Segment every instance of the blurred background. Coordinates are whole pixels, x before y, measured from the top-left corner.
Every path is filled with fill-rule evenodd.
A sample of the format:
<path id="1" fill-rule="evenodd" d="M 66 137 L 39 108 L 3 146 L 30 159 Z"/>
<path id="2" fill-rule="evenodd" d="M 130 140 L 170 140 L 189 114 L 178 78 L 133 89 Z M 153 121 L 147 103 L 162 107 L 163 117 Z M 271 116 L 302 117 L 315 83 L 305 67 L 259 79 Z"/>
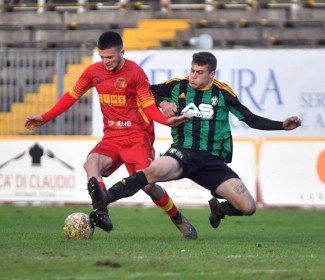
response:
<path id="1" fill-rule="evenodd" d="M 325 207 L 325 92 L 324 88 L 325 50 L 325 0 L 256 0 L 216 1 L 210 0 L 104 1 L 80 0 L 73 1 L 43 0 L 32 1 L 0 0 L 0 149 L 0 202 L 9 203 L 16 201 L 27 202 L 85 203 L 88 199 L 84 185 L 83 163 L 87 154 L 101 136 L 102 124 L 97 95 L 90 92 L 81 98 L 69 111 L 35 131 L 29 131 L 23 128 L 24 119 L 30 115 L 41 114 L 49 109 L 75 82 L 85 68 L 95 61 L 99 61 L 95 47 L 99 36 L 103 31 L 114 30 L 122 35 L 127 58 L 132 59 L 142 66 L 152 83 L 162 82 L 173 77 L 182 78 L 188 74 L 192 54 L 197 51 L 208 50 L 214 53 L 218 60 L 217 79 L 227 83 L 234 89 L 241 101 L 257 114 L 279 120 L 296 114 L 303 120 L 303 127 L 292 133 L 265 133 L 249 130 L 231 118 L 235 139 L 234 166 L 247 184 L 261 206 L 284 207 Z M 173 183 L 165 185 L 173 197 L 188 205 L 205 205 L 208 195 L 192 183 Z M 168 147 L 169 129 L 156 125 L 156 148 L 159 152 Z M 185 190 L 191 190 L 187 197 L 178 194 Z M 135 203 L 144 202 L 146 198 L 140 197 Z M 44 160 L 38 162 L 35 153 Z M 117 173 L 117 180 L 121 179 L 121 173 Z M 82 186 L 82 194 L 76 194 Z"/>

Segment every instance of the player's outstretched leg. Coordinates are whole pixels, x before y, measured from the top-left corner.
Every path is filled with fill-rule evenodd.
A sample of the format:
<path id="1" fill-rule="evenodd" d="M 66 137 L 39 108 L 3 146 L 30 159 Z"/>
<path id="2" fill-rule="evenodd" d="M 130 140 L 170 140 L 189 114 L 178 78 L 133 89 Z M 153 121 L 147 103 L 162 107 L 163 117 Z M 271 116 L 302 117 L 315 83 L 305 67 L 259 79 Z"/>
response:
<path id="1" fill-rule="evenodd" d="M 172 221 L 182 234 L 183 234 L 184 238 L 189 239 L 197 239 L 198 235 L 197 236 L 197 232 L 194 226 L 179 212 L 176 218 L 171 218 Z"/>
<path id="2" fill-rule="evenodd" d="M 106 206 L 106 200 L 107 194 L 105 190 L 101 189 L 96 178 L 95 177 L 91 177 L 88 182 L 88 192 L 91 198 L 92 202 L 93 209 L 98 210 L 103 210 Z"/>
<path id="3" fill-rule="evenodd" d="M 211 212 L 209 217 L 210 223 L 213 228 L 217 228 L 220 225 L 221 219 L 224 219 L 225 215 L 219 212 L 219 208 L 217 206 L 219 203 L 218 199 L 214 198 L 213 198 L 209 200 L 209 204 Z"/>
<path id="4" fill-rule="evenodd" d="M 108 210 L 104 209 L 105 210 L 98 211 L 94 211 L 89 214 L 90 220 L 93 225 L 98 227 L 109 233 L 112 229 L 113 231 L 113 225 L 108 215 Z"/>

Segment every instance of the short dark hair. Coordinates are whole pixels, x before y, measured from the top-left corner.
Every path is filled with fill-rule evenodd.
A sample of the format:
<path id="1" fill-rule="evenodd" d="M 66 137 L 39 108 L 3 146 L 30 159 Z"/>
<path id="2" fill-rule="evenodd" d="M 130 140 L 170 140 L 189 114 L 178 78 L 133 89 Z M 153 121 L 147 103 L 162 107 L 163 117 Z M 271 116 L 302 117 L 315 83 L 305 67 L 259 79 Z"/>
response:
<path id="1" fill-rule="evenodd" d="M 121 37 L 118 33 L 111 31 L 107 31 L 103 33 L 102 34 L 98 40 L 97 47 L 101 50 L 103 50 L 111 48 L 115 48 L 120 50 L 123 49 L 123 42 Z"/>
<path id="2" fill-rule="evenodd" d="M 213 71 L 215 71 L 217 67 L 217 60 L 215 56 L 212 53 L 208 52 L 196 52 L 198 53 L 194 53 L 192 57 L 192 64 L 196 64 L 200 66 L 204 66 L 207 65 L 210 73 Z"/>

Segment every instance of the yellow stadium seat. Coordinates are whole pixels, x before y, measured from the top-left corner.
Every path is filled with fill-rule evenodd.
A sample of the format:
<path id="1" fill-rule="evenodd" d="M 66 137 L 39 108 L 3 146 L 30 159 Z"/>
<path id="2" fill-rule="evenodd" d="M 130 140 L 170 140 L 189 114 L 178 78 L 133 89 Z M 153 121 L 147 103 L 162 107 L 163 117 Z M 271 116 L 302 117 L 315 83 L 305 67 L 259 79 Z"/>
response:
<path id="1" fill-rule="evenodd" d="M 155 19 L 153 20 L 149 19 L 147 20 L 140 20 L 138 23 L 138 28 L 125 28 L 122 35 L 124 44 L 124 48 L 128 50 L 144 50 L 154 48 L 158 48 L 160 45 L 160 40 L 172 39 L 176 39 L 177 31 L 180 30 L 190 29 L 191 26 L 188 19 Z"/>
<path id="2" fill-rule="evenodd" d="M 25 103 L 17 102 L 11 103 L 11 112 L 0 112 L 0 132 L 4 135 L 12 135 L 27 134 L 31 133 L 24 128 L 24 119 L 30 115 L 39 115 L 49 110 L 57 102 L 57 74 L 53 75 L 52 83 L 43 83 L 39 85 L 38 93 L 25 93 Z M 87 56 L 83 58 L 82 64 L 71 64 L 66 67 L 67 71 L 64 77 L 64 91 L 70 89 L 76 81 L 76 77 L 80 76 L 85 68 L 92 63 L 92 56 Z"/>

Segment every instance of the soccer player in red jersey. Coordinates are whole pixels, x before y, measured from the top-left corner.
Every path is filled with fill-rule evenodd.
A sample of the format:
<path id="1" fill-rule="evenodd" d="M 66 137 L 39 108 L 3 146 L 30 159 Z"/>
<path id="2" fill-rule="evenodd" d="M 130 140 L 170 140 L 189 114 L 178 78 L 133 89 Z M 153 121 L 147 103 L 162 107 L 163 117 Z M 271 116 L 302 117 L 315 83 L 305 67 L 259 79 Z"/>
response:
<path id="1" fill-rule="evenodd" d="M 182 116 L 169 118 L 163 115 L 155 104 L 155 100 L 150 88 L 148 79 L 142 68 L 134 62 L 124 58 L 123 40 L 119 34 L 108 30 L 100 36 L 98 42 L 98 51 L 102 61 L 93 64 L 87 67 L 71 90 L 66 92 L 49 111 L 41 115 L 27 117 L 25 121 L 25 128 L 33 129 L 53 119 L 70 108 L 80 97 L 94 86 L 99 94 L 100 108 L 103 114 L 104 128 L 104 135 L 102 139 L 90 152 L 84 165 L 87 174 L 88 184 L 88 189 L 93 189 L 92 186 L 97 185 L 102 189 L 106 189 L 102 177 L 107 177 L 124 163 L 130 175 L 137 176 L 136 172 L 149 166 L 155 157 L 153 145 L 154 139 L 154 129 L 153 120 L 172 127 L 184 122 L 190 117 Z M 156 184 L 149 184 L 142 189 L 151 197 L 155 204 L 159 206 L 166 212 L 185 238 L 196 239 L 197 235 L 195 228 L 178 210 L 173 201 L 162 187 Z M 97 211 L 90 212 L 90 218 L 93 224 L 108 232 L 112 230 L 113 226 L 108 214 L 108 208 Z M 90 192 L 90 196 L 94 195 Z"/>

